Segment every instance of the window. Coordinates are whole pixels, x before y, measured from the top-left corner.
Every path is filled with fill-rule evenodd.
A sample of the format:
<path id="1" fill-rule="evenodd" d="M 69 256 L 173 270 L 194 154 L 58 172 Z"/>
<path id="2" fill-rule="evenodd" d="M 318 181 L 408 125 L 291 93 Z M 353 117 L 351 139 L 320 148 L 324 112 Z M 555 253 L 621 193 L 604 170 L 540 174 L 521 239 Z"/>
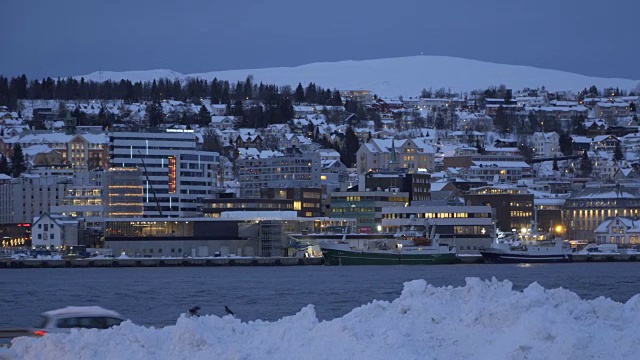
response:
<path id="1" fill-rule="evenodd" d="M 50 234 L 50 239 L 53 240 L 54 238 L 54 234 Z"/>

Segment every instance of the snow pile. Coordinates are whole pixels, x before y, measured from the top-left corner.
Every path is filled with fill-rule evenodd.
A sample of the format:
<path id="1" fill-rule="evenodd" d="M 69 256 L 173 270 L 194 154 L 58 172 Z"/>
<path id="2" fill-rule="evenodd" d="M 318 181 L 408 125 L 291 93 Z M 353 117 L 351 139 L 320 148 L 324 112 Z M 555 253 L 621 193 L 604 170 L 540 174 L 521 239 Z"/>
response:
<path id="1" fill-rule="evenodd" d="M 355 309 L 343 317 L 327 321 L 317 321 L 313 305 L 309 305 L 296 314 L 273 322 L 258 321 L 246 323 L 233 317 L 204 316 L 199 318 L 180 317 L 175 325 L 159 329 L 137 326 L 129 322 L 109 330 L 83 330 L 65 334 L 51 334 L 39 339 L 19 338 L 14 340 L 8 359 L 295 359 L 604 359 L 636 359 L 640 346 L 640 295 L 635 296 L 624 305 L 602 297 L 589 301 L 580 299 L 576 294 L 564 289 L 547 290 L 535 283 L 521 292 L 513 290 L 510 281 L 485 281 L 475 278 L 468 278 L 464 287 L 434 287 L 421 280 L 405 283 L 401 296 L 392 302 L 376 301 Z"/>
<path id="2" fill-rule="evenodd" d="M 270 84 L 295 86 L 300 82 L 304 85 L 313 82 L 324 88 L 344 90 L 367 89 L 381 97 L 418 96 L 423 88 L 437 89 L 442 87 L 457 92 L 469 91 L 504 84 L 509 88 L 517 90 L 527 87 L 538 88 L 545 86 L 547 90 L 570 90 L 579 91 L 594 85 L 600 89 L 607 87 L 617 87 L 628 90 L 640 89 L 640 84 L 637 80 L 594 77 L 561 71 L 524 66 L 500 64 L 446 56 L 428 56 L 427 55 L 355 61 L 323 62 L 313 63 L 295 67 L 286 67 L 217 71 L 184 75 L 170 70 L 160 70 L 117 72 L 96 72 L 82 76 L 87 80 L 115 80 L 128 79 L 132 81 L 149 81 L 160 78 L 177 79 L 183 80 L 189 77 L 194 78 L 227 80 L 231 82 L 244 81 L 249 75 L 253 75 L 255 83 L 261 82 Z"/>

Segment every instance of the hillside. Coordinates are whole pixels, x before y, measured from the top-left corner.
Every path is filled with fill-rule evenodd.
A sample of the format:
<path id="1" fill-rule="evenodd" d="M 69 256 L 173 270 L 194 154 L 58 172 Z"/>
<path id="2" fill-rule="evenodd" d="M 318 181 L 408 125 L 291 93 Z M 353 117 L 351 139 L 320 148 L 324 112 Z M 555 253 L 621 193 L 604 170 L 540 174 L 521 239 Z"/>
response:
<path id="1" fill-rule="evenodd" d="M 216 78 L 233 82 L 244 79 L 249 75 L 253 75 L 255 81 L 273 84 L 294 86 L 300 82 L 304 84 L 313 82 L 325 88 L 348 89 L 368 89 L 381 96 L 417 96 L 423 88 L 448 88 L 456 92 L 468 91 L 503 84 L 512 89 L 533 88 L 544 86 L 549 90 L 581 90 L 594 84 L 597 88 L 614 87 L 629 90 L 640 90 L 640 84 L 638 80 L 592 77 L 568 72 L 515 65 L 498 64 L 459 58 L 439 56 L 413 56 L 370 60 L 315 63 L 293 67 L 216 71 L 204 73 L 181 74 L 171 70 L 130 71 L 122 72 L 96 72 L 83 76 L 86 80 L 129 79 L 133 81 L 148 81 L 162 77 L 170 79 L 192 77 L 198 77 L 210 80 Z"/>

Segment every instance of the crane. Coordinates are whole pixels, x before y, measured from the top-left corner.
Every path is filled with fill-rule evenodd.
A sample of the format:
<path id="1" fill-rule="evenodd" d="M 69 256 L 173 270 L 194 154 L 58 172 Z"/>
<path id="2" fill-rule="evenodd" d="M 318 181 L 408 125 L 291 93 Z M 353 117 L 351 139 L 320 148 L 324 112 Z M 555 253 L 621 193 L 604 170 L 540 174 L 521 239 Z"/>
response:
<path id="1" fill-rule="evenodd" d="M 160 204 L 157 198 L 155 190 L 149 178 L 147 169 L 141 152 L 138 150 L 139 156 L 140 154 L 140 159 L 144 169 L 144 173 L 147 181 L 147 183 L 151 190 L 160 217 L 163 217 L 163 215 Z"/>

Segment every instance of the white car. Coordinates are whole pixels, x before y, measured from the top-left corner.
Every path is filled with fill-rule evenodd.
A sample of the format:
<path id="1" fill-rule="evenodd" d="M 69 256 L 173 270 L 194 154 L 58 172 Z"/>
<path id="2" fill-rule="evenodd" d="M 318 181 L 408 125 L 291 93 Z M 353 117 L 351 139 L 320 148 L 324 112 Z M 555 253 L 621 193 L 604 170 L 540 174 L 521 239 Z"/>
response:
<path id="1" fill-rule="evenodd" d="M 42 313 L 42 322 L 32 331 L 33 335 L 39 336 L 43 336 L 49 333 L 69 332 L 74 328 L 97 329 L 107 329 L 120 324 L 126 319 L 116 312 L 97 306 L 76 307 L 72 306 L 50 311 Z"/>

